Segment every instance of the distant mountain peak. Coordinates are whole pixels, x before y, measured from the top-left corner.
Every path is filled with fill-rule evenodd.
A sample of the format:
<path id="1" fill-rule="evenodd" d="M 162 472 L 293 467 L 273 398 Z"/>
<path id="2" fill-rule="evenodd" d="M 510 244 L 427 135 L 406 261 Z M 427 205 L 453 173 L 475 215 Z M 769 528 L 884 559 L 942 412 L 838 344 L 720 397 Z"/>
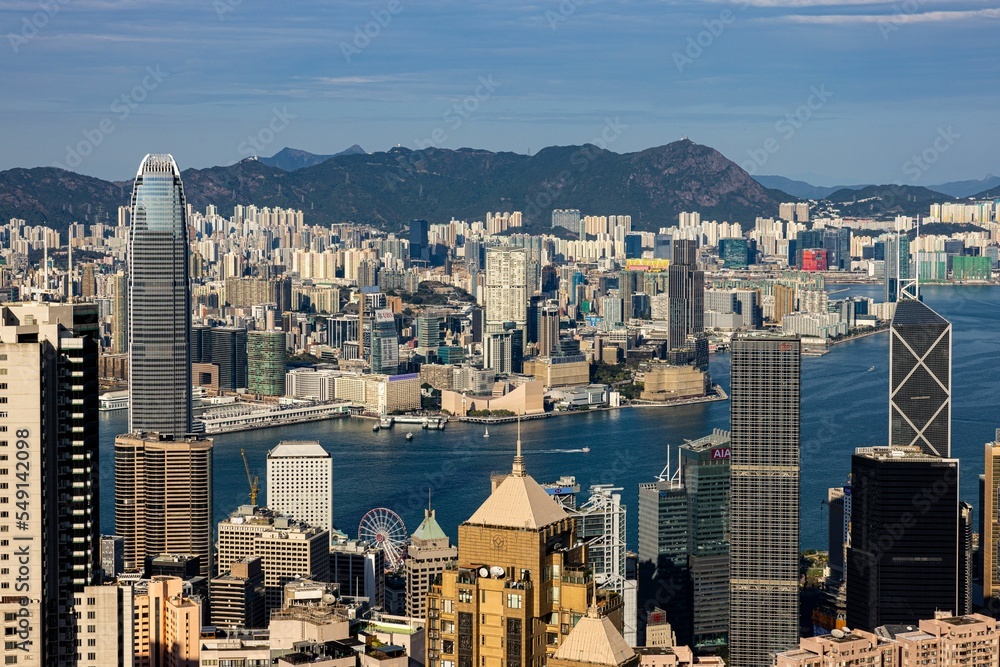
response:
<path id="1" fill-rule="evenodd" d="M 285 147 L 270 157 L 262 157 L 256 158 L 264 164 L 290 172 L 317 165 L 337 156 L 363 154 L 367 153 L 359 144 L 354 144 L 348 148 L 338 153 L 330 155 L 319 155 L 300 149 Z"/>

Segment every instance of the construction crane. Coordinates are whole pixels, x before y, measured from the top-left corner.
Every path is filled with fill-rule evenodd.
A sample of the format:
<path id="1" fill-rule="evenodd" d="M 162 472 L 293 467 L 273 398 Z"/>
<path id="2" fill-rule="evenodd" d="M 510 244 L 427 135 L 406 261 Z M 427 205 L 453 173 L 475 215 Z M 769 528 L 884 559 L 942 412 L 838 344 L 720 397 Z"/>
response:
<path id="1" fill-rule="evenodd" d="M 258 476 L 251 473 L 244 449 L 241 449 L 241 454 L 244 464 L 250 489 L 249 496 L 252 505 L 256 506 L 259 489 L 259 481 Z"/>

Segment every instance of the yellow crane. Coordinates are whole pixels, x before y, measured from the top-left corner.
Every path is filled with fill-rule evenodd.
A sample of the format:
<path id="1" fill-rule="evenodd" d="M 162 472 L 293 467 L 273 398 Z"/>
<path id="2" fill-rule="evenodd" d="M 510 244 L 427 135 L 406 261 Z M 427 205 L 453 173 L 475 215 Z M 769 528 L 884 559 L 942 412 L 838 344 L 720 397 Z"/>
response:
<path id="1" fill-rule="evenodd" d="M 241 453 L 250 487 L 249 497 L 252 505 L 256 506 L 259 489 L 259 481 L 258 476 L 251 473 L 244 449 L 241 449 Z"/>

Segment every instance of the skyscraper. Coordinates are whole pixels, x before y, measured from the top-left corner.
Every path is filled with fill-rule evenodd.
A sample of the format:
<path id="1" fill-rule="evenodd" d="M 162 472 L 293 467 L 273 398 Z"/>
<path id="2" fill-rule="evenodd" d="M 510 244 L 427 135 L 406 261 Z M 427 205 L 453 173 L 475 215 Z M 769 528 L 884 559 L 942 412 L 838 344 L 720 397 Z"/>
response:
<path id="1" fill-rule="evenodd" d="M 214 574 L 213 564 L 212 487 L 213 441 L 208 438 L 175 438 L 171 435 L 134 433 L 118 436 L 115 441 L 115 530 L 124 540 L 124 565 L 127 570 L 142 570 L 146 557 L 169 553 L 181 553 L 199 556 L 201 575 L 207 578 Z"/>
<path id="2" fill-rule="evenodd" d="M 951 426 L 951 324 L 921 301 L 903 298 L 897 304 L 891 325 L 890 360 L 890 445 L 919 447 L 929 455 L 947 458 L 950 454 Z"/>
<path id="3" fill-rule="evenodd" d="M 100 568 L 98 401 L 97 306 L 26 304 L 0 307 L 0 404 L 0 428 L 4 435 L 0 443 L 0 547 L 0 611 L 7 622 L 7 635 L 0 647 L 0 656 L 6 664 L 75 664 L 77 649 L 73 598 L 97 580 Z"/>
<path id="4" fill-rule="evenodd" d="M 124 354 L 128 352 L 128 329 L 127 325 L 129 312 L 128 307 L 128 277 L 123 273 L 118 273 L 108 277 L 112 301 L 112 317 L 111 350 L 113 354 Z"/>
<path id="5" fill-rule="evenodd" d="M 1000 429 L 997 429 L 994 441 L 985 444 L 985 474 L 980 478 L 982 486 L 980 510 L 980 554 L 982 554 L 982 572 L 984 604 L 995 607 L 1000 601 L 1000 562 L 997 557 L 1000 553 L 1000 491 Z"/>
<path id="6" fill-rule="evenodd" d="M 211 329 L 211 347 L 212 363 L 218 367 L 218 386 L 220 390 L 234 391 L 247 387 L 248 364 L 247 351 L 247 333 L 246 329 L 234 327 L 220 327 Z"/>
<path id="7" fill-rule="evenodd" d="M 419 219 L 410 220 L 409 229 L 409 245 L 410 259 L 417 260 L 428 260 L 429 224 L 427 220 Z"/>
<path id="8" fill-rule="evenodd" d="M 267 453 L 267 506 L 279 513 L 333 533 L 333 457 L 316 441 L 283 441 Z"/>
<path id="9" fill-rule="evenodd" d="M 668 275 L 669 312 L 668 319 L 668 345 L 671 350 L 685 346 L 688 334 L 696 334 L 704 331 L 704 272 L 697 268 L 697 246 L 695 241 L 679 239 L 674 241 L 673 260 L 667 271 Z"/>
<path id="10" fill-rule="evenodd" d="M 181 436 L 191 431 L 191 369 L 189 339 L 191 324 L 186 202 L 179 170 L 171 155 L 146 155 L 139 168 L 132 193 L 129 258 L 129 428 L 130 432 L 150 431 Z"/>
<path id="11" fill-rule="evenodd" d="M 514 330 L 521 338 L 522 349 L 526 339 L 528 298 L 528 255 L 526 249 L 507 247 L 488 248 L 486 255 L 485 320 L 484 333 L 488 334 Z"/>
<path id="12" fill-rule="evenodd" d="M 872 631 L 879 626 L 889 624 L 912 624 L 923 618 L 933 617 L 938 609 L 963 614 L 964 592 L 959 592 L 959 569 L 963 558 L 959 552 L 959 460 L 932 456 L 917 447 L 883 447 L 858 448 L 852 459 L 852 477 L 850 545 L 847 552 L 847 623 L 849 627 Z"/>
<path id="13" fill-rule="evenodd" d="M 744 335 L 732 339 L 731 425 L 730 594 L 730 666 L 735 667 L 761 667 L 771 663 L 771 654 L 797 646 L 799 614 L 798 583 L 799 545 L 801 347 L 799 338 L 764 335 Z"/>
<path id="14" fill-rule="evenodd" d="M 427 508 L 424 519 L 411 536 L 406 558 L 404 562 L 406 585 L 406 617 L 426 619 L 426 598 L 435 579 L 449 566 L 455 562 L 458 552 L 457 547 L 453 545 L 436 520 L 434 509 Z"/>
<path id="15" fill-rule="evenodd" d="M 275 331 L 252 331 L 247 333 L 247 351 L 248 371 L 247 386 L 250 392 L 267 396 L 283 396 L 285 392 L 286 350 L 286 333 L 276 329 Z"/>
<path id="16" fill-rule="evenodd" d="M 890 237 L 884 242 L 885 302 L 897 302 L 901 296 L 903 286 L 911 280 L 910 241 L 907 235 L 903 234 Z"/>

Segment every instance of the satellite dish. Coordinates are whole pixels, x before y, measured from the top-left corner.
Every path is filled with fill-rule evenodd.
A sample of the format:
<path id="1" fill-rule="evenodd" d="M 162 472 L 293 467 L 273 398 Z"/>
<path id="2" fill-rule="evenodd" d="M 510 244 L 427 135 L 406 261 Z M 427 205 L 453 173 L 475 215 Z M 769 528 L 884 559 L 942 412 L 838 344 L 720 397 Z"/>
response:
<path id="1" fill-rule="evenodd" d="M 842 631 L 845 636 L 849 634 L 850 634 L 851 630 L 849 629 L 851 628 L 845 627 L 841 629 L 843 630 Z"/>
<path id="2" fill-rule="evenodd" d="M 490 573 L 488 568 L 484 566 L 480 568 L 478 572 L 480 577 L 488 577 Z"/>
<path id="3" fill-rule="evenodd" d="M 494 566 L 490 568 L 490 574 L 496 579 L 500 579 L 504 578 L 506 573 L 504 568 L 499 566 Z"/>
<path id="4" fill-rule="evenodd" d="M 330 594 L 324 594 L 322 597 L 322 601 L 325 603 L 331 604 L 336 602 L 336 597 Z"/>

